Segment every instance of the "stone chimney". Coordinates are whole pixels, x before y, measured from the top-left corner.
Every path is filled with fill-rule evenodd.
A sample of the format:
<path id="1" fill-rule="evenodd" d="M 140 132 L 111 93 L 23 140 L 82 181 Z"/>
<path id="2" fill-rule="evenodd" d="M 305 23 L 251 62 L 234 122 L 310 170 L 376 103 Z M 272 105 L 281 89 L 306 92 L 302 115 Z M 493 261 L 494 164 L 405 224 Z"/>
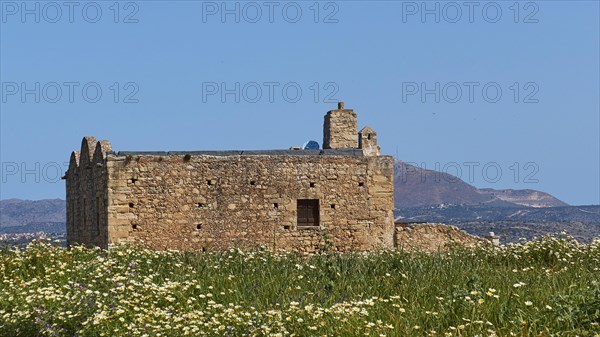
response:
<path id="1" fill-rule="evenodd" d="M 338 102 L 338 110 L 332 110 L 327 113 L 324 118 L 323 149 L 339 149 L 358 148 L 357 117 L 356 113 L 350 109 L 345 109 L 344 102 Z"/>

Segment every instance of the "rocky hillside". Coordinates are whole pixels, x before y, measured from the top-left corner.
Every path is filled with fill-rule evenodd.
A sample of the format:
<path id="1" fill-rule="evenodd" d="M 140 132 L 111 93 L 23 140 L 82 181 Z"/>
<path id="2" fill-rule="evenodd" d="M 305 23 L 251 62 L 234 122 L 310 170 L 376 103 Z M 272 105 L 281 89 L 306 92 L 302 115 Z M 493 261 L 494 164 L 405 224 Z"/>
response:
<path id="1" fill-rule="evenodd" d="M 66 204 L 65 200 L 57 199 L 48 199 L 32 201 L 30 200 L 9 199 L 5 200 L 0 200 L 0 227 L 21 226 L 30 224 L 51 223 L 62 223 L 66 222 Z"/>
<path id="2" fill-rule="evenodd" d="M 600 206 L 596 205 L 584 206 L 572 206 L 537 208 L 524 206 L 516 207 L 491 207 L 484 205 L 453 205 L 445 206 L 430 206 L 399 209 L 395 211 L 396 221 L 405 223 L 438 222 L 455 225 L 473 235 L 484 236 L 491 231 L 500 236 L 502 243 L 515 242 L 521 238 L 530 239 L 547 234 L 558 234 L 565 232 L 582 242 L 589 242 L 600 235 Z"/>
<path id="3" fill-rule="evenodd" d="M 569 205 L 547 193 L 529 189 L 521 190 L 514 190 L 508 189 L 502 190 L 488 189 L 479 189 L 454 176 L 444 173 L 425 169 L 399 161 L 395 164 L 395 189 L 394 193 L 396 209 L 440 205 L 484 205 L 490 207 L 516 207 L 520 206 L 537 207 L 550 207 L 567 206 Z"/>
<path id="4" fill-rule="evenodd" d="M 10 233 L 14 234 L 21 233 L 36 233 L 40 232 L 49 233 L 66 233 L 66 222 L 49 222 L 33 223 L 29 223 L 25 225 L 15 226 L 7 226 L 9 227 L 1 226 L 0 229 L 0 233 Z"/>
<path id="5" fill-rule="evenodd" d="M 563 222 L 600 223 L 600 206 L 596 205 L 582 206 L 569 206 L 559 207 L 537 208 L 524 206 L 514 207 L 490 207 L 486 205 L 441 205 L 439 206 L 428 206 L 397 209 L 395 212 L 397 220 L 405 222 L 439 222 L 450 223 L 470 221 L 509 221 L 532 222 Z"/>
<path id="6" fill-rule="evenodd" d="M 568 204 L 547 193 L 529 189 L 519 190 L 508 189 L 502 190 L 498 190 L 488 188 L 484 189 L 479 189 L 478 192 L 484 195 L 488 194 L 491 198 L 495 198 L 518 205 L 540 208 L 547 207 L 553 207 L 568 206 Z"/>
<path id="7" fill-rule="evenodd" d="M 563 232 L 573 237 L 583 243 L 589 243 L 594 239 L 600 237 L 600 223 L 564 222 L 558 222 L 546 221 L 542 222 L 512 221 L 478 221 L 456 222 L 455 225 L 459 228 L 471 234 L 481 236 L 485 236 L 492 232 L 499 237 L 502 244 L 517 242 L 521 239 L 530 240 L 550 234 L 555 235 L 561 235 Z"/>

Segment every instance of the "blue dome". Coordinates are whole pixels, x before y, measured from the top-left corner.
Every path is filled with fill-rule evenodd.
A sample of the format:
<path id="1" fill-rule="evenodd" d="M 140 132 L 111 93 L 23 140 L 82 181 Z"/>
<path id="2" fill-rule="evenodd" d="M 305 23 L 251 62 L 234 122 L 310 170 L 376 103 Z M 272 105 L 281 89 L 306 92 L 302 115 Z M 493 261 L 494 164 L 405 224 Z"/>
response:
<path id="1" fill-rule="evenodd" d="M 320 147 L 319 143 L 313 140 L 311 140 L 307 142 L 302 146 L 303 149 L 308 150 L 316 150 L 320 149 Z"/>

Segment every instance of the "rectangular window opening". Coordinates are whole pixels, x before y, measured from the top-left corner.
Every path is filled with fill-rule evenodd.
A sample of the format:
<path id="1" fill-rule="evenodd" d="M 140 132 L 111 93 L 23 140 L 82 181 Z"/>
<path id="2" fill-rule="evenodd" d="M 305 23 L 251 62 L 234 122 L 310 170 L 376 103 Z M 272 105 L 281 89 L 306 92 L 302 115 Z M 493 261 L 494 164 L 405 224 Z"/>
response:
<path id="1" fill-rule="evenodd" d="M 305 227 L 312 226 L 312 227 L 319 226 L 319 199 L 297 199 L 297 226 L 301 227 Z"/>

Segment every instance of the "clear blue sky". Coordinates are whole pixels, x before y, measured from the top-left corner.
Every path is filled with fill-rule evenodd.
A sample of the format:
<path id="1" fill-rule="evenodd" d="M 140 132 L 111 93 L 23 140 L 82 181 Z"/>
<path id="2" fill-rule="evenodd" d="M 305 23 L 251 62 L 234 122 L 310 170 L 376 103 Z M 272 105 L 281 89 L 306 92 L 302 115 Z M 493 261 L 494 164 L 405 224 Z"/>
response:
<path id="1" fill-rule="evenodd" d="M 64 198 L 64 182 L 55 177 L 86 134 L 111 141 L 115 150 L 283 149 L 313 139 L 322 142 L 322 116 L 340 99 L 359 114 L 359 127 L 368 125 L 377 131 L 383 153 L 433 169 L 437 167 L 457 175 L 479 187 L 506 188 L 530 188 L 546 191 L 571 204 L 600 204 L 599 1 L 495 2 L 482 2 L 470 8 L 469 2 L 429 2 L 421 9 L 421 2 L 365 1 L 312 2 L 229 2 L 221 9 L 222 2 L 180 1 L 121 1 L 118 12 L 113 1 L 77 2 L 71 8 L 60 2 L 25 2 L 2 1 L 0 22 L 1 144 L 2 176 L 0 198 Z M 222 99 L 221 89 L 230 90 Z"/>

